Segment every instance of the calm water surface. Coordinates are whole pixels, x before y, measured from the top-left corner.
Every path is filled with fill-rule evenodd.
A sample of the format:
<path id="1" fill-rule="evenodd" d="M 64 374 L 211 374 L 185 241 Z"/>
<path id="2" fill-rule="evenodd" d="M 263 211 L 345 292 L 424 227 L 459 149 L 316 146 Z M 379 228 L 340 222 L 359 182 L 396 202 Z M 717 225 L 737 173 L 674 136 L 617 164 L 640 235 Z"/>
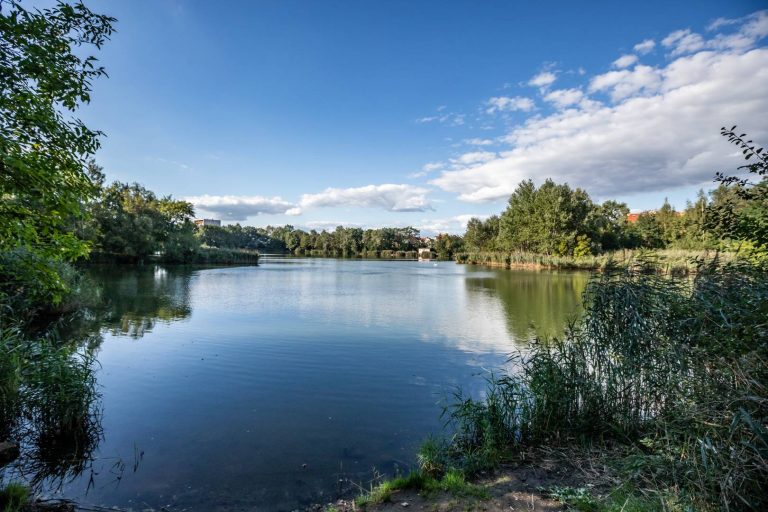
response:
<path id="1" fill-rule="evenodd" d="M 587 274 L 491 270 L 448 263 L 274 258 L 257 267 L 194 269 L 151 267 L 93 271 L 112 305 L 99 320 L 98 380 L 102 397 L 102 437 L 93 468 L 64 486 L 60 493 L 85 503 L 138 509 L 165 506 L 172 510 L 291 510 L 309 502 L 327 502 L 351 485 L 338 480 L 368 481 L 373 467 L 384 474 L 413 467 L 416 448 L 428 433 L 441 430 L 440 401 L 458 385 L 476 394 L 482 391 L 482 373 L 503 365 L 508 354 L 533 336 L 555 335 L 578 310 L 579 299 L 588 278 Z"/>

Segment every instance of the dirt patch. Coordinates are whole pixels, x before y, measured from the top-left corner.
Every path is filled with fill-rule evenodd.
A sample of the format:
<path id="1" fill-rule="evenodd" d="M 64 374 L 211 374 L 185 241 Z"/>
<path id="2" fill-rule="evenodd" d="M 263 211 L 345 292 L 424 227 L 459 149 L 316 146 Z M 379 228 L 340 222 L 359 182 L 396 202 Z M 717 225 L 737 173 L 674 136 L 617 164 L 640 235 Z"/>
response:
<path id="1" fill-rule="evenodd" d="M 546 490 L 552 487 L 580 487 L 585 486 L 586 475 L 568 461 L 558 457 L 541 459 L 506 465 L 492 472 L 481 475 L 472 482 L 483 487 L 488 491 L 489 499 L 457 496 L 445 492 L 428 494 L 413 490 L 405 490 L 393 491 L 390 502 L 365 506 L 365 508 L 357 507 L 352 500 L 341 500 L 329 507 L 317 507 L 313 510 L 336 510 L 343 512 L 364 510 L 368 512 L 388 512 L 414 510 L 434 512 L 473 511 L 502 512 L 521 511 L 561 511 L 567 509 L 560 503 L 547 497 Z"/>

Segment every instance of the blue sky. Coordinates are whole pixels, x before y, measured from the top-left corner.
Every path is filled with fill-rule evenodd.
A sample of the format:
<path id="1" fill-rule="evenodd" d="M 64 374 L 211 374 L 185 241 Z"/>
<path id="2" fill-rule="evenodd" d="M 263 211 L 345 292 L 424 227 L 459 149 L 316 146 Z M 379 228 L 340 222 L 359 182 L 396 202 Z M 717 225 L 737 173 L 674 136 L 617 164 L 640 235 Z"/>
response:
<path id="1" fill-rule="evenodd" d="M 680 208 L 701 186 L 709 186 L 715 171 L 739 164 L 732 150 L 719 136 L 719 126 L 737 124 L 762 141 L 768 139 L 768 12 L 764 1 L 639 2 L 303 1 L 183 1 L 117 0 L 89 5 L 118 19 L 116 35 L 99 55 L 110 76 L 95 83 L 92 103 L 79 113 L 89 125 L 108 134 L 96 158 L 112 180 L 137 181 L 158 192 L 194 201 L 199 214 L 255 225 L 290 223 L 302 227 L 413 225 L 425 230 L 461 232 L 467 217 L 499 213 L 519 180 L 530 177 L 539 183 L 548 177 L 585 188 L 596 199 L 619 198 L 635 209 L 658 207 L 666 196 Z"/>

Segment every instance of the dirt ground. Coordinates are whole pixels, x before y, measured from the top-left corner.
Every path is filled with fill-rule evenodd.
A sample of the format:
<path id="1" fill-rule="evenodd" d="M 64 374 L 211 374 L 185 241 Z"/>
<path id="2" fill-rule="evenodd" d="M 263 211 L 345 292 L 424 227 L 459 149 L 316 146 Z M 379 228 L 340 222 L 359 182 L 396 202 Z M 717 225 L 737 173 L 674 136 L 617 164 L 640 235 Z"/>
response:
<path id="1" fill-rule="evenodd" d="M 503 512 L 522 511 L 562 511 L 566 508 L 558 502 L 546 497 L 546 490 L 554 486 L 565 486 L 578 487 L 585 486 L 586 474 L 561 458 L 537 458 L 535 462 L 528 461 L 504 466 L 493 472 L 482 475 L 474 483 L 484 486 L 490 495 L 490 499 L 484 500 L 472 497 L 459 497 L 446 493 L 432 494 L 425 496 L 414 490 L 393 491 L 391 502 L 367 506 L 363 509 L 356 507 L 352 500 L 340 500 L 332 505 L 337 511 L 346 512 L 362 510 L 369 512 L 401 512 L 410 510 L 435 512 L 472 511 Z M 332 508 L 326 505 L 325 510 Z"/>

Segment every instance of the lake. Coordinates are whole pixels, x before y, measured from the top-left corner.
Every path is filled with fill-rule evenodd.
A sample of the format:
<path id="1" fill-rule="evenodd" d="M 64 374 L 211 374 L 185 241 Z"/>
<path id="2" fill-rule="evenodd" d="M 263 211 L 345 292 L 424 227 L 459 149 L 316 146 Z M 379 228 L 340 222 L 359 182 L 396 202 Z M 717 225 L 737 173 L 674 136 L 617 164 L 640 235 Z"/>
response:
<path id="1" fill-rule="evenodd" d="M 328 502 L 359 484 L 365 486 L 375 473 L 390 474 L 413 467 L 418 444 L 429 434 L 441 432 L 441 404 L 458 386 L 477 396 L 482 392 L 486 372 L 503 367 L 509 354 L 533 337 L 556 335 L 579 310 L 580 297 L 589 276 L 583 273 L 496 270 L 438 262 L 288 258 L 265 258 L 261 266 L 208 269 L 152 266 L 93 269 L 91 274 L 109 301 L 109 309 L 94 316 L 89 340 L 99 365 L 97 377 L 101 401 L 101 438 L 92 461 L 79 474 L 53 483 L 61 486 L 56 494 L 84 503 L 137 509 L 166 507 L 170 510 L 291 510 L 312 502 Z"/>

